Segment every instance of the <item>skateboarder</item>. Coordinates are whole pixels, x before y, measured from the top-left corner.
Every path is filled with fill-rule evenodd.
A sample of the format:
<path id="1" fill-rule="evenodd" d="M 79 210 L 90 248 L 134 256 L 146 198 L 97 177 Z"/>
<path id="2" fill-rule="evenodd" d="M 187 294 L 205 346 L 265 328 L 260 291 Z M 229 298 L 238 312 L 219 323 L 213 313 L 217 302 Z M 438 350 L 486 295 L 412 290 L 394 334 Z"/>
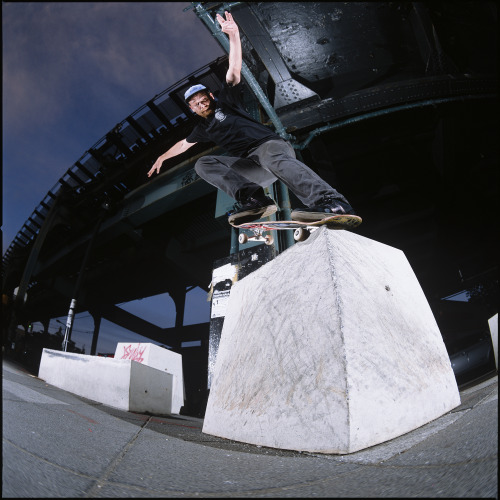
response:
<path id="1" fill-rule="evenodd" d="M 225 149 L 231 156 L 204 156 L 195 163 L 195 170 L 201 178 L 225 192 L 237 201 L 234 210 L 228 213 L 230 223 L 239 224 L 256 220 L 274 213 L 278 208 L 273 200 L 264 194 L 263 189 L 279 178 L 297 197 L 305 206 L 292 211 L 292 219 L 305 222 L 316 221 L 333 215 L 356 214 L 346 198 L 323 180 L 307 166 L 296 159 L 293 146 L 267 127 L 252 118 L 245 110 L 241 102 L 241 77 L 242 53 L 239 30 L 231 14 L 225 11 L 225 19 L 217 13 L 217 19 L 223 32 L 228 35 L 230 44 L 229 63 L 226 79 L 216 100 L 211 91 L 201 84 L 190 87 L 185 93 L 184 97 L 191 110 L 202 118 L 188 137 L 178 142 L 158 158 L 148 174 L 159 173 L 164 161 L 182 153 L 199 142 L 212 142 Z"/>

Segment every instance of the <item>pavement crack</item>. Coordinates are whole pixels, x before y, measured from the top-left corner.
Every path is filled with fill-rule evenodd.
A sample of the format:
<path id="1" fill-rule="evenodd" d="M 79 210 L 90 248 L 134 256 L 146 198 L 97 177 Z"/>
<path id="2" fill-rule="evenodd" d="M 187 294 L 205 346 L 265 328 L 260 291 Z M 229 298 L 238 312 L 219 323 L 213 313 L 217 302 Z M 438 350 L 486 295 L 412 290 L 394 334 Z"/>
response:
<path id="1" fill-rule="evenodd" d="M 130 449 L 134 444 L 140 434 L 145 428 L 150 421 L 152 417 L 148 417 L 141 425 L 140 427 L 133 437 L 126 444 L 121 451 L 115 458 L 108 466 L 100 477 L 96 481 L 86 494 L 85 497 L 94 497 L 96 493 L 98 493 L 99 489 L 103 487 L 106 482 L 111 474 L 121 462 Z"/>

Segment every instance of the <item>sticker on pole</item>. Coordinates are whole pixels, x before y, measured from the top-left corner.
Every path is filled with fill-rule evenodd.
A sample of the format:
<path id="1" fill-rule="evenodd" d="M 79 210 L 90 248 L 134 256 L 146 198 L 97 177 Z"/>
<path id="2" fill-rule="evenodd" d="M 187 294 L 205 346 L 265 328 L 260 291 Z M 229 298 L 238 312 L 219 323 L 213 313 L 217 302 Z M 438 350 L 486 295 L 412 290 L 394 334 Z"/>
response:
<path id="1" fill-rule="evenodd" d="M 210 295 L 212 303 L 211 306 L 211 319 L 219 317 L 224 317 L 229 299 L 230 295 L 230 289 L 232 285 L 237 279 L 237 267 L 234 265 L 228 264 L 214 270 L 212 278 Z"/>

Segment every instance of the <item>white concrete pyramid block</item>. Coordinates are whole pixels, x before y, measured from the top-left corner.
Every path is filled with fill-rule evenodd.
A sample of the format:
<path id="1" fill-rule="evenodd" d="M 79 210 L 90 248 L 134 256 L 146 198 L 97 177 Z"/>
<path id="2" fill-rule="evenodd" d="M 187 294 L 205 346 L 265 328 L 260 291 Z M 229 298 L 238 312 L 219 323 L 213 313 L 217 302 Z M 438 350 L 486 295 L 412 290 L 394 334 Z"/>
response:
<path id="1" fill-rule="evenodd" d="M 399 250 L 347 231 L 335 231 L 322 227 L 306 241 L 294 246 L 233 286 L 227 310 L 203 427 L 205 433 L 248 443 L 283 449 L 342 454 L 354 452 L 399 436 L 433 420 L 459 405 L 460 398 L 449 358 L 436 322 L 422 290 L 403 252 Z"/>

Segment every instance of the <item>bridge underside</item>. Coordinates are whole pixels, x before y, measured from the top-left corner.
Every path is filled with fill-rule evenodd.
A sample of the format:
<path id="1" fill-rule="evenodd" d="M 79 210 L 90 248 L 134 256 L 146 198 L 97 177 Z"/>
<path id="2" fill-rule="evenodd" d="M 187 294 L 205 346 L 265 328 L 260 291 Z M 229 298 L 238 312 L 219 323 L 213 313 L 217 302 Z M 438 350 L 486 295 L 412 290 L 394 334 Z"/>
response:
<path id="1" fill-rule="evenodd" d="M 496 209 L 496 177 L 495 148 L 498 127 L 488 102 L 463 102 L 406 111 L 396 115 L 377 117 L 346 128 L 331 131 L 316 138 L 302 154 L 304 161 L 347 196 L 364 221 L 356 232 L 405 251 L 429 299 L 434 301 L 495 275 L 498 241 L 495 219 Z M 199 178 L 192 185 L 181 188 L 186 192 L 193 191 L 197 197 L 157 216 L 146 217 L 147 207 L 123 217 L 129 211 L 126 207 L 98 234 L 85 270 L 80 292 L 78 311 L 89 310 L 102 317 L 112 305 L 167 292 L 181 308 L 185 291 L 190 287 L 208 288 L 214 261 L 229 254 L 232 230 L 223 216 L 216 218 L 217 192 Z M 54 248 L 42 251 L 25 310 L 31 321 L 66 315 L 89 238 L 77 245 L 61 249 L 62 258 L 53 257 Z M 180 330 L 170 332 L 160 341 L 177 346 L 184 336 Z M 131 330 L 153 338 L 153 329 L 128 323 Z M 137 190 L 127 203 L 132 206 L 138 198 L 148 197 L 142 193 L 153 186 Z"/>

